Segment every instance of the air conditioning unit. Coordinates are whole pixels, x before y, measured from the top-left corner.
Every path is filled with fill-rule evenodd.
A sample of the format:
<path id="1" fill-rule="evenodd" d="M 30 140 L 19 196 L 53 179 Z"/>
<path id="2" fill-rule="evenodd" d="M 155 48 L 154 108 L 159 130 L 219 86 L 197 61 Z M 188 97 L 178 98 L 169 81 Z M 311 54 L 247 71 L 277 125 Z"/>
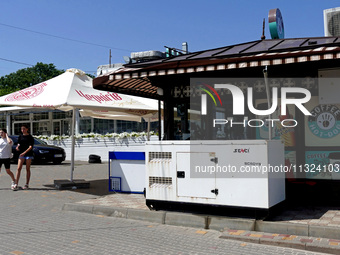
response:
<path id="1" fill-rule="evenodd" d="M 324 32 L 325 36 L 340 36 L 340 7 L 336 7 L 336 8 L 327 9 L 323 11 L 324 15 Z"/>

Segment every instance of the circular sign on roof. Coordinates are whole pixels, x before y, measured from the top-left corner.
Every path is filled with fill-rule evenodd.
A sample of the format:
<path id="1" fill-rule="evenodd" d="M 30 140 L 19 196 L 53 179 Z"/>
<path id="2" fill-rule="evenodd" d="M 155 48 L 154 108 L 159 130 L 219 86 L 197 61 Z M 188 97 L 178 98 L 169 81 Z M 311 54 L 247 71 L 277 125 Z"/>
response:
<path id="1" fill-rule="evenodd" d="M 277 7 L 277 9 L 271 9 L 269 12 L 268 18 L 269 24 L 269 28 L 272 40 L 273 39 L 283 39 L 284 37 L 284 28 L 283 19 L 280 11 Z"/>

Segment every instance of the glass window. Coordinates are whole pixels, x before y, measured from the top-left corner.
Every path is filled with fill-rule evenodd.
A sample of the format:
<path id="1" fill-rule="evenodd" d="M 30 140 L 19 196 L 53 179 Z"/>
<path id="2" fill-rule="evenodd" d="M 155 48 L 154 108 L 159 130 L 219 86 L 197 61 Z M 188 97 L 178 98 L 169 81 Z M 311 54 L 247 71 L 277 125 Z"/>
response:
<path id="1" fill-rule="evenodd" d="M 61 120 L 61 135 L 69 135 L 71 134 L 70 129 L 71 131 L 71 121 L 67 120 Z"/>
<path id="2" fill-rule="evenodd" d="M 50 126 L 50 122 L 46 121 L 41 121 L 43 122 L 33 122 L 33 130 L 32 134 L 35 135 L 51 135 Z"/>
<path id="3" fill-rule="evenodd" d="M 6 121 L 0 121 L 0 127 L 5 128 L 6 128 Z"/>
<path id="4" fill-rule="evenodd" d="M 100 119 L 94 119 L 94 132 L 96 133 L 103 134 L 110 133 L 114 133 L 114 120 Z"/>
<path id="5" fill-rule="evenodd" d="M 118 120 L 117 119 L 116 125 L 117 123 L 117 131 L 115 132 L 119 133 L 123 131 L 121 131 L 122 129 L 122 121 Z"/>
<path id="6" fill-rule="evenodd" d="M 13 119 L 15 120 L 13 121 L 22 121 L 29 120 L 29 113 L 22 113 L 14 115 Z"/>
<path id="7" fill-rule="evenodd" d="M 53 112 L 52 114 L 52 118 L 55 119 L 65 119 L 66 117 L 66 112 L 58 111 L 57 112 Z"/>
<path id="8" fill-rule="evenodd" d="M 79 131 L 81 133 L 88 133 L 92 132 L 100 134 L 113 133 L 115 132 L 115 120 L 102 119 L 98 119 L 94 118 L 93 121 L 93 130 L 91 130 L 91 118 L 80 118 L 80 122 Z M 117 126 L 116 131 L 117 133 L 128 132 L 138 132 L 147 131 L 147 127 L 148 123 L 143 120 L 141 123 L 132 121 L 116 120 L 116 124 Z M 151 122 L 151 131 L 158 131 L 158 122 Z"/>
<path id="9" fill-rule="evenodd" d="M 61 121 L 54 121 L 53 124 L 52 131 L 54 135 L 61 135 Z"/>
<path id="10" fill-rule="evenodd" d="M 5 128 L 6 126 L 6 116 L 4 115 L 0 115 L 0 127 Z"/>
<path id="11" fill-rule="evenodd" d="M 39 131 L 39 123 L 38 122 L 34 122 L 33 125 L 33 133 L 31 134 L 36 135 L 41 135 Z"/>
<path id="12" fill-rule="evenodd" d="M 79 128 L 79 133 L 90 133 L 91 131 L 91 118 L 82 118 L 80 119 Z"/>
<path id="13" fill-rule="evenodd" d="M 142 122 L 125 121 L 121 120 L 117 120 L 117 133 L 126 132 L 140 132 L 147 131 L 148 122 L 142 120 Z M 158 131 L 158 121 L 154 122 L 151 122 L 151 126 L 150 131 Z M 113 130 L 113 127 L 112 128 Z"/>
<path id="14" fill-rule="evenodd" d="M 49 113 L 47 112 L 42 112 L 38 113 L 34 113 L 33 116 L 33 120 L 44 120 L 49 119 Z"/>

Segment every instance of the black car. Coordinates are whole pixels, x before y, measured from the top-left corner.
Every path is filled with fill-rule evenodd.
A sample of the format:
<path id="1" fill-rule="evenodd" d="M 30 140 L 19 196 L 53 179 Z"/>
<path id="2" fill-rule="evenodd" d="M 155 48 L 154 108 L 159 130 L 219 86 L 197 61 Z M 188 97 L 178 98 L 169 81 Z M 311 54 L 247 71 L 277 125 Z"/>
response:
<path id="1" fill-rule="evenodd" d="M 55 164 L 59 164 L 63 161 L 65 160 L 66 156 L 65 150 L 62 148 L 57 146 L 49 145 L 45 142 L 39 139 L 35 138 L 34 137 L 33 156 L 33 163 L 52 162 Z M 19 157 L 19 153 L 16 149 L 18 142 L 18 136 L 9 136 L 13 141 L 12 151 L 13 155 L 12 161 L 17 161 L 18 157 Z"/>

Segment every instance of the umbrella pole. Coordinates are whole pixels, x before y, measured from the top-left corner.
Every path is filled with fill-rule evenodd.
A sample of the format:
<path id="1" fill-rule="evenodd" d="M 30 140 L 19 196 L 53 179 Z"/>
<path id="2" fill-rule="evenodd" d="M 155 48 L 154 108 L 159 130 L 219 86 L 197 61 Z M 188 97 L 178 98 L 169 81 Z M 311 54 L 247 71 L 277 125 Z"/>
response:
<path id="1" fill-rule="evenodd" d="M 77 109 L 73 108 L 72 120 L 71 135 L 72 142 L 71 151 L 71 176 L 70 181 L 73 182 L 74 163 L 75 147 L 75 138 L 74 134 L 75 128 L 76 110 Z"/>
<path id="2" fill-rule="evenodd" d="M 147 133 L 147 140 L 150 141 L 150 122 L 151 122 L 149 117 L 148 119 Z"/>

